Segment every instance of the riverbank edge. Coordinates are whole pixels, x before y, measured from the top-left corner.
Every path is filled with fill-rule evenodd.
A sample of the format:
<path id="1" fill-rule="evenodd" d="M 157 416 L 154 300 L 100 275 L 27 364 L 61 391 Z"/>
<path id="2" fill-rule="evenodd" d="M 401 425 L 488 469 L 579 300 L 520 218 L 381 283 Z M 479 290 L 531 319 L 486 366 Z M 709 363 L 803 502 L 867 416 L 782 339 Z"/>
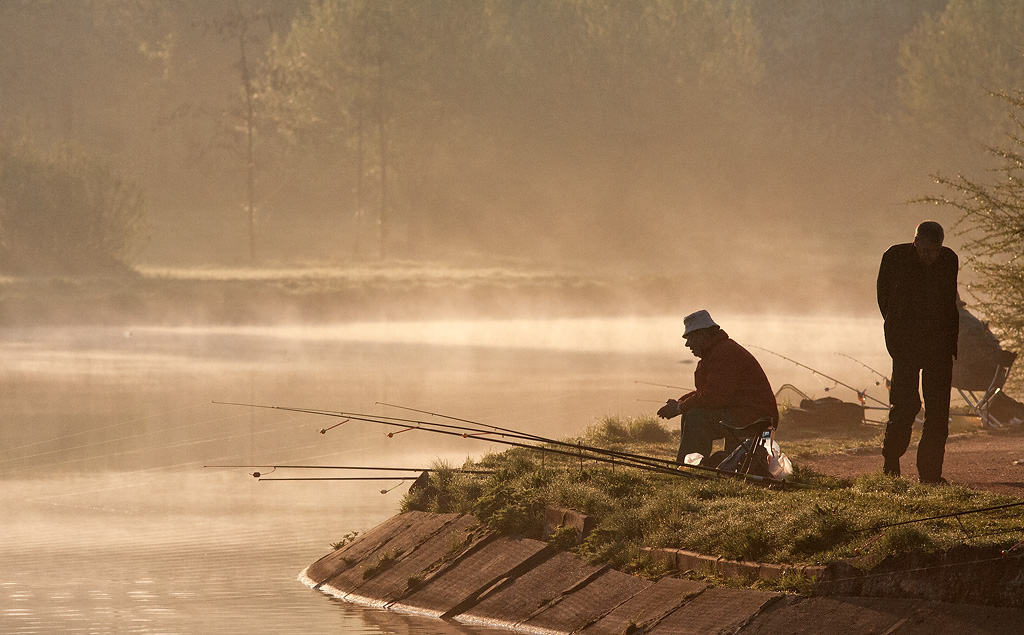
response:
<path id="1" fill-rule="evenodd" d="M 676 575 L 688 571 L 750 581 L 797 574 L 818 580 L 848 576 L 853 568 L 849 562 L 803 567 L 732 561 L 677 549 L 649 549 L 652 556 L 672 565 L 676 573 L 653 582 L 604 567 L 589 565 L 573 553 L 557 551 L 543 541 L 505 536 L 483 529 L 471 515 L 406 512 L 393 517 L 307 567 L 297 577 L 304 585 L 346 602 L 427 617 L 498 627 L 515 632 L 549 635 L 573 633 L 617 635 L 638 627 L 651 634 L 677 632 L 672 623 L 686 624 L 689 632 L 749 632 L 761 632 L 767 624 L 805 621 L 820 626 L 809 607 L 839 616 L 834 624 L 847 624 L 852 611 L 861 619 L 878 620 L 882 614 L 892 617 L 891 623 L 879 623 L 864 632 L 931 632 L 924 626 L 908 630 L 904 623 L 913 616 L 932 612 L 975 625 L 978 619 L 988 620 L 995 632 L 1017 632 L 1024 610 L 1020 607 L 943 602 L 917 597 L 860 597 L 833 594 L 796 595 L 746 588 L 718 587 Z"/>
<path id="2" fill-rule="evenodd" d="M 575 554 L 558 551 L 541 540 L 504 536 L 482 527 L 471 515 L 406 512 L 388 520 L 304 569 L 297 578 L 306 586 L 346 602 L 381 609 L 532 634 L 623 632 L 630 623 L 650 629 L 693 599 L 710 592 L 704 601 L 736 608 L 713 628 L 734 631 L 783 595 L 779 593 L 744 589 L 716 589 L 702 582 L 672 576 L 654 583 L 604 566 L 591 565 Z"/>

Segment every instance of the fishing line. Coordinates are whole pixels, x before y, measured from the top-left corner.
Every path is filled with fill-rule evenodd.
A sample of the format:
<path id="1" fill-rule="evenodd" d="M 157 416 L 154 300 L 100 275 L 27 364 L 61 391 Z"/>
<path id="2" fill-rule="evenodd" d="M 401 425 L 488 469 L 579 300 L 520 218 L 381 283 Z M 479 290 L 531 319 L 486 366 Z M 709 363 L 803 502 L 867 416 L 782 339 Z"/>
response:
<path id="1" fill-rule="evenodd" d="M 389 432 L 385 434 L 389 438 L 393 438 L 397 434 L 401 434 L 401 433 L 416 429 L 421 429 L 420 426 L 415 426 L 411 427 L 408 427 L 398 431 L 394 432 Z"/>
<path id="2" fill-rule="evenodd" d="M 343 451 L 339 451 L 323 454 L 303 455 L 292 460 L 299 461 L 312 460 L 324 458 L 335 458 L 351 454 L 360 453 L 364 453 L 371 448 L 366 447 L 360 447 Z M 320 443 L 291 447 L 284 450 L 284 452 L 314 448 L 323 448 Z M 238 454 L 222 455 L 218 460 L 227 460 L 233 457 L 238 457 Z M 261 465 L 252 464 L 251 467 L 269 467 L 272 465 L 269 463 Z M 204 465 L 203 468 L 210 467 L 222 467 L 224 466 Z M 275 450 L 275 454 L 281 452 L 280 450 Z"/>
<path id="3" fill-rule="evenodd" d="M 94 506 L 76 506 L 68 504 L 56 503 L 46 500 L 47 499 L 71 496 L 78 496 L 86 494 L 150 485 L 154 482 L 151 480 L 106 487 L 73 491 L 62 491 L 58 493 L 24 499 L 28 502 L 39 502 L 52 505 L 59 505 L 92 509 L 101 509 Z M 116 475 L 119 479 L 138 475 L 149 475 L 156 472 L 171 471 L 191 466 L 200 467 L 200 460 L 190 460 L 167 466 L 161 466 L 139 469 L 126 472 L 117 472 Z M 295 460 L 313 460 L 323 458 L 332 458 L 342 455 L 363 452 L 368 448 L 358 448 L 341 452 L 333 452 L 328 454 L 310 455 L 296 458 Z M 303 446 L 288 448 L 289 451 L 318 447 L 322 447 L 320 442 Z M 268 467 L 267 464 L 253 467 Z"/>
<path id="4" fill-rule="evenodd" d="M 380 490 L 380 494 L 384 495 L 392 491 L 398 487 L 405 483 L 400 482 L 400 483 L 388 489 L 384 489 Z"/>
<path id="5" fill-rule="evenodd" d="M 53 505 L 94 509 L 101 509 L 94 506 L 78 505 L 51 502 L 46 499 L 81 495 L 150 485 L 155 481 L 149 480 L 106 487 L 72 491 L 62 491 L 57 493 L 24 499 L 28 502 L 38 502 Z M 199 460 L 190 460 L 167 466 L 161 466 L 139 469 L 126 472 L 111 473 L 119 479 L 140 475 L 150 475 L 157 472 L 171 471 L 191 466 L 202 467 Z M 365 451 L 365 447 L 352 450 L 318 455 L 308 455 L 295 460 L 309 460 L 334 457 L 341 455 Z M 291 450 L 315 447 L 322 447 L 319 443 L 289 449 Z M 255 467 L 271 467 L 268 465 L 260 465 Z"/>
<path id="6" fill-rule="evenodd" d="M 79 462 L 117 457 L 149 451 L 173 449 L 206 443 L 210 443 L 295 429 L 300 426 L 281 426 L 270 430 L 248 431 L 233 434 L 221 433 L 217 435 L 194 439 L 167 443 L 160 445 L 134 448 L 105 454 L 82 457 L 38 465 L 26 466 L 1 472 L 3 474 L 14 474 L 30 470 L 47 469 Z M 239 417 L 244 415 L 217 418 L 169 429 L 152 431 L 105 441 L 100 441 L 64 450 L 55 450 L 19 458 L 24 459 L 61 452 L 75 451 L 90 447 L 140 438 L 161 432 L 172 432 L 207 424 L 211 422 Z M 303 420 L 303 417 L 293 417 L 283 420 L 286 422 Z M 9 459 L 5 462 L 17 459 Z"/>
<path id="7" fill-rule="evenodd" d="M 349 419 L 346 419 L 334 425 L 318 430 L 320 434 L 325 434 L 329 431 L 349 421 Z"/>
<path id="8" fill-rule="evenodd" d="M 27 502 L 39 502 L 52 505 L 93 509 L 101 509 L 94 506 L 74 505 L 63 503 L 54 503 L 47 500 L 48 499 L 63 497 L 77 497 L 82 495 L 138 487 L 151 484 L 152 480 L 129 483 L 124 483 L 112 486 L 73 491 L 67 491 L 24 499 Z M 170 470 L 187 465 L 198 463 L 198 461 L 190 461 L 185 463 L 169 466 L 162 466 L 122 472 L 96 473 L 97 476 L 114 477 L 121 479 L 132 476 Z"/>
<path id="9" fill-rule="evenodd" d="M 227 419 L 241 418 L 238 416 L 216 418 L 173 428 L 158 430 L 152 430 L 131 435 L 83 444 L 67 448 L 57 449 L 24 456 L 0 460 L 0 465 L 16 461 L 21 461 L 51 455 L 77 451 L 89 448 L 136 439 L 163 432 L 172 432 Z M 103 458 L 117 456 L 143 450 L 142 449 L 130 450 L 93 457 L 86 457 L 79 459 L 52 462 L 18 468 L 13 470 L 5 470 L 0 473 L 5 474 L 16 473 L 32 469 L 47 469 L 57 466 L 94 458 Z"/>
<path id="10" fill-rule="evenodd" d="M 883 381 L 887 390 L 891 387 L 891 381 L 889 377 L 855 358 L 844 353 L 837 352 L 836 354 L 851 360 L 859 364 L 872 373 L 880 377 Z M 877 386 L 883 383 L 876 381 L 875 384 Z"/>
<path id="11" fill-rule="evenodd" d="M 153 414 L 127 421 L 118 422 L 97 428 L 93 428 L 70 434 L 45 440 L 37 441 L 19 446 L 8 448 L 4 448 L 0 451 L 5 452 L 12 452 L 39 445 L 61 441 L 79 436 L 96 432 L 124 425 L 128 425 L 149 419 L 163 416 L 197 408 L 205 404 L 202 402 L 193 405 Z M 7 460 L 12 460 L 23 457 L 15 457 Z M 0 460 L 1 464 L 5 460 Z"/>

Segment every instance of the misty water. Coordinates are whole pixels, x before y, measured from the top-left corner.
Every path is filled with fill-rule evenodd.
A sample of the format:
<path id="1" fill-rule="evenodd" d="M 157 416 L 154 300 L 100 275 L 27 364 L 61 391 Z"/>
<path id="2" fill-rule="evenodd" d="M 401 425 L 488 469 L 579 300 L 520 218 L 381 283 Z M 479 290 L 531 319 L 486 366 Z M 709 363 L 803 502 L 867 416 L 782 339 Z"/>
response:
<path id="1" fill-rule="evenodd" d="M 3 364 L 0 368 L 0 633 L 485 633 L 489 630 L 346 604 L 303 586 L 296 575 L 351 531 L 365 531 L 395 513 L 406 486 L 400 482 L 260 482 L 245 468 L 211 468 L 203 466 L 284 464 L 426 466 L 437 459 L 455 463 L 503 448 L 488 442 L 411 431 L 389 437 L 380 425 L 351 421 L 320 435 L 320 430 L 340 420 L 292 412 L 213 403 L 238 402 L 404 416 L 379 402 L 402 405 L 555 437 L 577 435 L 602 416 L 647 414 L 682 391 L 638 382 L 691 386 L 694 361 L 682 343 L 679 317 L 658 318 L 379 323 L 248 328 L 0 329 Z M 715 315 L 736 340 L 776 351 L 884 399 L 869 367 L 888 372 L 878 318 Z M 789 382 L 813 397 L 832 395 L 851 401 L 855 395 L 798 366 L 755 348 L 775 388 Z"/>

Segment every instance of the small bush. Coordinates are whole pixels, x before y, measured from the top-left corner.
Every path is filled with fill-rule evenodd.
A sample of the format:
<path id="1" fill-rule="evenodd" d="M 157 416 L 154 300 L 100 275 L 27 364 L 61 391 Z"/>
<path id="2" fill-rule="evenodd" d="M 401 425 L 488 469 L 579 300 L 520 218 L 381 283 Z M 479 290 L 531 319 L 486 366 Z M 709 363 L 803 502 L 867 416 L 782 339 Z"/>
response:
<path id="1" fill-rule="evenodd" d="M 919 528 L 912 526 L 901 526 L 889 529 L 878 542 L 874 550 L 876 557 L 894 554 L 918 551 L 929 552 L 935 549 L 934 541 Z"/>
<path id="2" fill-rule="evenodd" d="M 474 514 L 482 522 L 503 534 L 533 537 L 539 537 L 543 526 L 543 515 L 544 505 L 531 491 L 517 490 L 504 486 L 500 486 L 487 492 L 479 498 L 474 506 Z"/>
<path id="3" fill-rule="evenodd" d="M 823 551 L 831 550 L 837 543 L 842 543 L 852 535 L 852 527 L 849 519 L 839 507 L 815 504 L 811 509 L 803 513 L 797 513 L 790 522 L 794 530 L 792 553 L 798 556 L 808 557 Z"/>
<path id="4" fill-rule="evenodd" d="M 397 560 L 400 554 L 393 551 L 389 551 L 382 554 L 374 564 L 369 566 L 364 569 L 362 575 L 364 580 L 370 579 L 391 567 Z"/>
<path id="5" fill-rule="evenodd" d="M 574 528 L 569 526 L 561 525 L 554 530 L 547 542 L 558 551 L 569 551 L 575 549 L 579 541 L 579 532 Z"/>
<path id="6" fill-rule="evenodd" d="M 588 427 L 583 438 L 588 442 L 594 444 L 645 443 L 650 444 L 668 442 L 672 437 L 671 432 L 667 429 L 653 416 L 643 416 L 634 418 L 628 417 L 609 416 Z"/>
<path id="7" fill-rule="evenodd" d="M 338 550 L 350 543 L 359 535 L 359 532 L 351 532 L 344 535 L 340 541 L 331 544 L 333 550 Z"/>
<path id="8" fill-rule="evenodd" d="M 0 227 L 3 237 L 0 241 L 0 268 L 14 273 L 41 274 L 107 274 L 128 272 L 141 247 L 144 216 L 142 191 L 137 185 L 119 175 L 112 166 L 75 148 L 67 148 L 49 155 L 23 144 L 17 147 L 0 147 Z"/>

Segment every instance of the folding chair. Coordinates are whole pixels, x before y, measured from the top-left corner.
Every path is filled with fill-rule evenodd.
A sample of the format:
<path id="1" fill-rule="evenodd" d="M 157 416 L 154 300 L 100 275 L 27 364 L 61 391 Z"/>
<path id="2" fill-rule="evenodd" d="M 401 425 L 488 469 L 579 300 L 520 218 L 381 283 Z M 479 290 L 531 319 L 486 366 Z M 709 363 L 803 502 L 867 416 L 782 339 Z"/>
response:
<path id="1" fill-rule="evenodd" d="M 980 396 L 976 394 L 977 391 L 956 386 L 958 392 L 972 410 L 981 418 L 984 427 L 1002 427 L 1005 423 L 998 420 L 989 410 L 992 401 L 1001 391 L 1009 373 L 1011 367 L 1017 357 L 1016 351 L 1000 350 L 997 357 L 993 376 L 988 386 Z"/>
<path id="2" fill-rule="evenodd" d="M 763 417 L 746 426 L 735 427 L 722 424 L 738 444 L 717 467 L 722 470 L 733 471 L 739 474 L 748 474 L 775 480 L 769 468 L 769 463 L 775 423 L 772 417 Z"/>

